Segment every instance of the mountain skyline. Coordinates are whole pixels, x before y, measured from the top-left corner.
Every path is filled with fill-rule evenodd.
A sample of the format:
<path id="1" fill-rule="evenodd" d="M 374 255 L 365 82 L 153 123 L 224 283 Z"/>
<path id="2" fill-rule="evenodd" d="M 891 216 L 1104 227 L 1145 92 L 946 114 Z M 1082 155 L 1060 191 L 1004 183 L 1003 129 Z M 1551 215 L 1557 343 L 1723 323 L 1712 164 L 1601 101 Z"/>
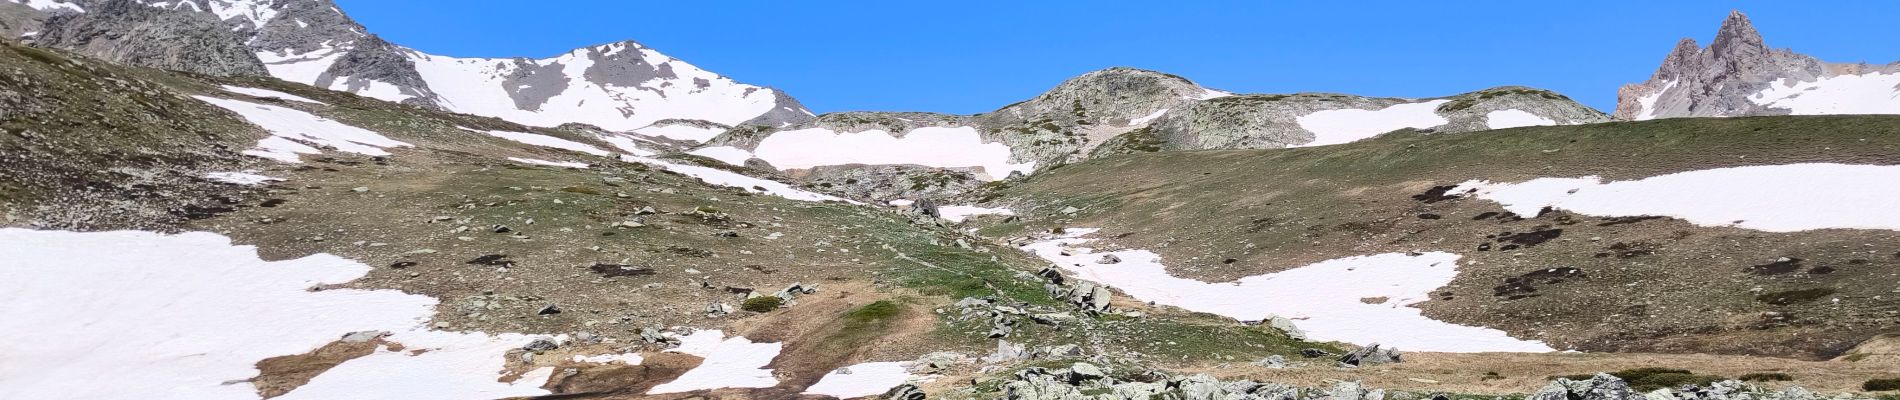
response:
<path id="1" fill-rule="evenodd" d="M 1146 11 L 1123 8 L 1065 10 L 1051 4 L 1034 6 L 844 10 L 837 6 L 736 3 L 695 10 L 698 15 L 718 15 L 727 23 L 698 25 L 695 18 L 637 18 L 642 6 L 579 2 L 560 9 L 518 9 L 499 2 L 469 2 L 451 10 L 425 10 L 426 5 L 342 0 L 338 3 L 373 32 L 404 46 L 457 57 L 546 57 L 579 47 L 630 39 L 737 80 L 776 87 L 794 95 L 814 112 L 863 111 L 924 111 L 965 114 L 993 111 L 995 105 L 1030 97 L 1080 73 L 1121 65 L 1185 75 L 1204 85 L 1242 93 L 1326 92 L 1395 97 L 1428 97 L 1505 85 L 1521 85 L 1556 90 L 1604 112 L 1614 111 L 1618 86 L 1645 81 L 1679 38 L 1710 42 L 1723 15 L 1735 8 L 1753 16 L 1772 48 L 1787 48 L 1828 61 L 1886 63 L 1893 59 L 1865 41 L 1900 33 L 1900 29 L 1871 22 L 1894 6 L 1863 3 L 1861 12 L 1822 12 L 1769 3 L 1676 3 L 1655 6 L 1605 5 L 1582 10 L 1519 6 L 1445 10 L 1393 3 L 1362 14 L 1354 29 L 1327 28 L 1324 35 L 1292 34 L 1318 28 L 1301 19 L 1331 20 L 1353 10 L 1306 6 L 1220 4 Z M 1057 17 L 1124 21 L 1133 25 L 1170 27 L 1167 31 L 1136 34 L 1115 31 L 1112 26 L 1066 26 L 1064 33 L 1033 21 Z M 904 30 L 865 22 L 877 14 L 911 17 Z M 1425 32 L 1407 26 L 1407 17 L 1440 22 L 1419 24 Z M 1345 52 L 1337 49 L 1377 47 L 1379 52 Z M 907 51 L 937 45 L 953 51 Z M 984 11 L 1007 8 L 1008 15 L 984 15 Z M 1062 57 L 1044 57 L 1055 48 L 1064 49 Z M 1037 41 L 1007 40 L 1033 36 Z"/>

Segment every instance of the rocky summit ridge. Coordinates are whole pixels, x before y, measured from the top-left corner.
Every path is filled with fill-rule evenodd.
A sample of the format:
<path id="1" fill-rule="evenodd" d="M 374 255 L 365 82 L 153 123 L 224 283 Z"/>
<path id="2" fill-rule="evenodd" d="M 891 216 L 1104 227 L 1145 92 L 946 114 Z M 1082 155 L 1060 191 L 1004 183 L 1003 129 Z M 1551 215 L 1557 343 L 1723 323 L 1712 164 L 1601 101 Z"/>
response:
<path id="1" fill-rule="evenodd" d="M 1625 85 L 1619 91 L 1615 118 L 1626 120 L 1683 117 L 1717 117 L 1802 114 L 1900 114 L 1900 102 L 1893 96 L 1900 93 L 1900 64 L 1830 63 L 1786 49 L 1770 48 L 1748 17 L 1739 11 L 1733 11 L 1726 17 L 1713 40 L 1705 48 L 1692 38 L 1682 38 L 1665 58 L 1660 68 L 1645 82 Z"/>
<path id="2" fill-rule="evenodd" d="M 530 125 L 551 127 L 566 123 L 585 123 L 616 131 L 633 131 L 667 119 L 701 120 L 724 125 L 753 124 L 775 126 L 807 120 L 812 114 L 790 96 L 776 89 L 741 83 L 629 41 L 589 46 L 552 58 L 458 58 L 430 54 L 386 41 L 365 29 L 329 0 L 39 0 L 9 5 L 10 11 L 0 12 L 0 27 L 34 35 L 24 38 L 44 46 L 64 48 L 119 63 L 221 76 L 267 76 L 394 102 L 505 119 Z"/>

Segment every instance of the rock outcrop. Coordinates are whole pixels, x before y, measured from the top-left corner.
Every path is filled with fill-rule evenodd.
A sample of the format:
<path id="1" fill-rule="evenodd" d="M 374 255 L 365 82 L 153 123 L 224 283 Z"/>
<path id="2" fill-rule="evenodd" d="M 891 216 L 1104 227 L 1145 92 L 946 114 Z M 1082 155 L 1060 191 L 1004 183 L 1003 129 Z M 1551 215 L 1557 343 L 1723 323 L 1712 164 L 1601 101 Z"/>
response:
<path id="1" fill-rule="evenodd" d="M 45 19 L 34 39 L 36 44 L 76 51 L 115 63 L 220 76 L 261 76 L 269 74 L 264 66 L 245 44 L 246 38 L 232 31 L 211 14 L 155 8 L 130 0 L 107 0 L 92 4 L 83 12 L 58 12 Z"/>

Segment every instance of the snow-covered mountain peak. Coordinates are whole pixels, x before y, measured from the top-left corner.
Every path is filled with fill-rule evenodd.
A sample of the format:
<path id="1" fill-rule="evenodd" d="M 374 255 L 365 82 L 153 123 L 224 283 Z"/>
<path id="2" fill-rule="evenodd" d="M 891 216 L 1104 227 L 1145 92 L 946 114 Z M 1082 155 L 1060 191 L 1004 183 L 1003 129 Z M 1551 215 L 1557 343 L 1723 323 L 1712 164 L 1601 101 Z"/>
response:
<path id="1" fill-rule="evenodd" d="M 8 0 L 23 3 L 44 13 L 81 13 L 97 7 L 112 11 L 108 17 L 67 19 L 65 32 L 115 32 L 137 25 L 163 25 L 153 15 L 189 15 L 221 28 L 194 27 L 190 30 L 208 39 L 147 43 L 100 42 L 99 35 L 65 35 L 53 45 L 102 53 L 125 52 L 117 49 L 151 49 L 164 54 L 196 54 L 204 41 L 244 50 L 216 52 L 218 60 L 191 63 L 238 67 L 193 68 L 188 65 L 146 65 L 222 75 L 267 74 L 277 78 L 389 101 L 501 118 L 529 125 L 553 127 L 565 123 L 584 123 L 615 131 L 631 131 L 668 119 L 702 120 L 725 126 L 748 124 L 781 126 L 810 119 L 813 115 L 789 95 L 774 89 L 741 83 L 664 54 L 632 40 L 582 47 L 551 57 L 538 59 L 523 57 L 472 58 L 441 56 L 391 43 L 371 34 L 328 0 Z M 162 13 L 129 11 L 125 7 L 157 9 Z M 119 60 L 139 64 L 139 59 Z"/>

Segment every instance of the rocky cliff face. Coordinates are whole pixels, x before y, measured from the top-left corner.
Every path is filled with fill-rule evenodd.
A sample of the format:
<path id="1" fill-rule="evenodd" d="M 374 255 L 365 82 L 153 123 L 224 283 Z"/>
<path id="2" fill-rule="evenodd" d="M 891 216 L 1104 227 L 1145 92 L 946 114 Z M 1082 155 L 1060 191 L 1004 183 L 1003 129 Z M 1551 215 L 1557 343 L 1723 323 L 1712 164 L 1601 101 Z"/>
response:
<path id="1" fill-rule="evenodd" d="M 1643 120 L 1656 118 L 1807 114 L 1892 114 L 1900 111 L 1900 63 L 1883 66 L 1829 63 L 1785 49 L 1770 49 L 1747 17 L 1738 11 L 1730 13 L 1709 46 L 1703 48 L 1693 39 L 1683 38 L 1664 60 L 1663 64 L 1648 81 L 1620 88 L 1616 119 Z"/>
<path id="2" fill-rule="evenodd" d="M 551 127 L 567 123 L 584 123 L 616 131 L 633 131 L 663 120 L 690 119 L 725 125 L 785 126 L 813 117 L 797 100 L 776 89 L 744 84 L 694 66 L 631 41 L 586 47 L 546 59 L 510 58 L 458 58 L 433 55 L 391 43 L 369 33 L 329 0 L 211 0 L 189 1 L 131 0 L 39 0 L 23 4 L 11 0 L 0 12 L 0 32 L 26 32 L 24 27 L 46 18 L 48 23 L 38 42 L 130 64 L 218 75 L 262 75 L 385 100 L 451 111 L 502 118 L 529 125 Z"/>
<path id="3" fill-rule="evenodd" d="M 217 76 L 266 75 L 266 69 L 245 45 L 246 38 L 228 28 L 211 14 L 150 7 L 131 0 L 107 0 L 93 3 L 86 8 L 87 12 L 56 12 L 46 19 L 34 39 L 41 45 L 76 50 L 114 63 L 183 71 Z"/>

